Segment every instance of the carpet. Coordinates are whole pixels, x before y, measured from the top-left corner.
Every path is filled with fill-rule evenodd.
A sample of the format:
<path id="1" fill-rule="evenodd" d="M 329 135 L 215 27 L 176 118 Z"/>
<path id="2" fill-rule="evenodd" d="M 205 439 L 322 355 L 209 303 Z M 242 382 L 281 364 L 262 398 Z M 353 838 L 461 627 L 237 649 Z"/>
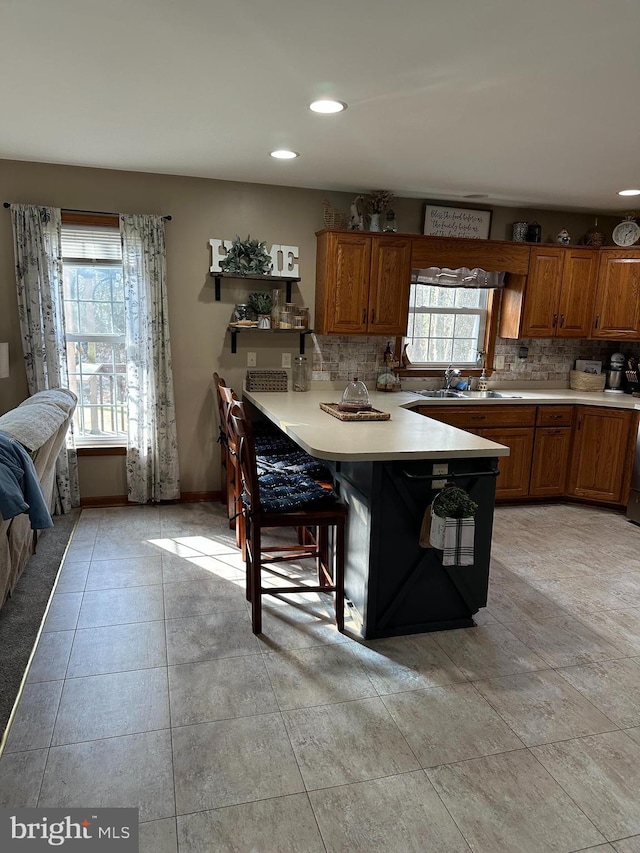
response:
<path id="1" fill-rule="evenodd" d="M 0 738 L 5 729 L 20 687 L 21 681 L 39 629 L 66 548 L 80 513 L 79 509 L 61 516 L 53 516 L 54 527 L 41 532 L 38 539 L 37 549 L 28 562 L 12 594 L 0 611 Z"/>

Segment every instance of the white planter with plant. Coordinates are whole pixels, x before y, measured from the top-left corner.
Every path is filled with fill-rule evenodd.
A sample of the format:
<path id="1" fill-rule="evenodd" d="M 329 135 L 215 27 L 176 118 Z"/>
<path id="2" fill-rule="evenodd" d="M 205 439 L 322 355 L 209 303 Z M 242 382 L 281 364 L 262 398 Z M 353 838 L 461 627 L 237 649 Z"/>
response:
<path id="1" fill-rule="evenodd" d="M 462 559 L 459 554 L 448 555 L 453 558 L 442 563 L 447 564 L 469 565 L 473 563 L 473 547 L 474 519 L 478 506 L 463 489 L 455 486 L 447 486 L 434 499 L 431 505 L 431 522 L 429 540 L 431 546 L 444 552 L 471 549 L 471 554 L 464 554 L 471 559 Z"/>
<path id="2" fill-rule="evenodd" d="M 249 293 L 249 303 L 250 307 L 258 316 L 258 329 L 271 329 L 271 311 L 273 303 L 272 297 L 270 293 L 262 292 Z"/>

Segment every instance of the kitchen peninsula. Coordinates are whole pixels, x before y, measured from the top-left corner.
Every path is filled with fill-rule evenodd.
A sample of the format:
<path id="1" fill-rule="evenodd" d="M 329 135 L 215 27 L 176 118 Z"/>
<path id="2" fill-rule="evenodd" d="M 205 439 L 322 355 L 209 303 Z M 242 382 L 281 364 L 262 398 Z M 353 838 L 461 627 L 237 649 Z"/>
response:
<path id="1" fill-rule="evenodd" d="M 338 421 L 320 409 L 319 402 L 336 402 L 341 392 L 328 389 L 305 392 L 243 392 L 253 417 L 266 417 L 309 453 L 330 463 L 339 492 L 349 507 L 345 572 L 345 589 L 360 636 L 370 638 L 473 626 L 473 614 L 486 604 L 489 568 L 497 460 L 510 452 L 503 446 L 406 409 L 418 400 L 414 393 L 371 394 L 372 406 L 391 413 L 390 421 L 354 423 Z M 477 503 L 474 564 L 470 566 L 442 566 L 442 551 L 420 547 L 419 536 L 423 517 L 436 493 L 447 478 L 464 488 Z M 443 469 L 433 470 L 435 465 L 447 466 Z"/>

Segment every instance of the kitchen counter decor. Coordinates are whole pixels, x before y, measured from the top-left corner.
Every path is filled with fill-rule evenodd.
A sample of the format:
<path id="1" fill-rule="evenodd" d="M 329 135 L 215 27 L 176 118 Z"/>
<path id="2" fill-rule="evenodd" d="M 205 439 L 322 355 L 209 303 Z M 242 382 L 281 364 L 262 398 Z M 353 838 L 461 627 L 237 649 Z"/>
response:
<path id="1" fill-rule="evenodd" d="M 318 404 L 322 410 L 342 421 L 360 422 L 367 421 L 389 421 L 391 417 L 390 413 L 373 408 L 369 408 L 362 411 L 340 411 L 338 403 L 324 403 L 322 402 Z"/>

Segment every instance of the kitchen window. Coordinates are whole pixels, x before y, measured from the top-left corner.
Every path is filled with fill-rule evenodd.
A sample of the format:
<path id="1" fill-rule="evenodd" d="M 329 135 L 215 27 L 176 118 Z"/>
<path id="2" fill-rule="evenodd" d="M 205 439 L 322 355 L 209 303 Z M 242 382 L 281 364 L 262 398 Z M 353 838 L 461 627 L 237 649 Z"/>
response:
<path id="1" fill-rule="evenodd" d="M 77 445 L 126 444 L 127 431 L 125 313 L 121 236 L 117 225 L 105 226 L 66 224 L 63 217 L 62 235 L 64 308 L 67 356 L 70 387 L 78 397 L 75 419 Z"/>
<path id="2" fill-rule="evenodd" d="M 414 271 L 410 294 L 407 334 L 401 342 L 410 363 L 404 372 L 414 372 L 418 374 L 438 373 L 452 362 L 469 374 L 478 369 L 480 361 L 479 353 L 483 353 L 486 366 L 491 367 L 496 333 L 497 310 L 501 291 L 486 287 L 463 287 L 441 286 L 421 281 L 422 276 Z"/>

